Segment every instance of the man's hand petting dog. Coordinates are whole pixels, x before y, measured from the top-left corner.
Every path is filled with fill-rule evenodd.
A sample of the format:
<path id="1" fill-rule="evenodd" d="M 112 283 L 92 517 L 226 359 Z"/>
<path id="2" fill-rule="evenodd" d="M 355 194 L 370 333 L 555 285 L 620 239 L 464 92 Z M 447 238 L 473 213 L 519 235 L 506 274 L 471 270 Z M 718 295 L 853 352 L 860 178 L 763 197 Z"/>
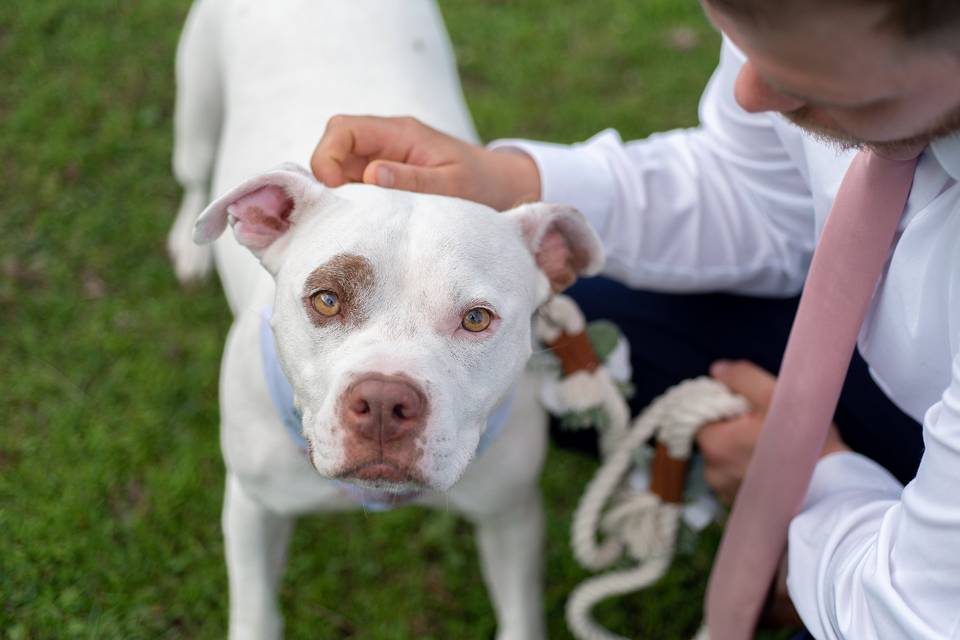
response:
<path id="1" fill-rule="evenodd" d="M 450 136 L 409 117 L 340 116 L 330 118 L 323 135 L 312 155 L 311 166 L 316 177 L 327 186 L 334 187 L 350 182 L 358 182 L 402 190 L 459 197 L 488 205 L 498 210 L 506 210 L 520 203 L 538 200 L 540 193 L 539 173 L 533 160 L 524 153 L 492 150 Z"/>
<path id="2" fill-rule="evenodd" d="M 776 378 L 767 371 L 748 361 L 721 361 L 714 362 L 710 370 L 711 376 L 748 400 L 753 408 L 750 412 L 732 419 L 710 423 L 701 429 L 696 439 L 705 461 L 705 479 L 724 505 L 731 505 L 744 477 L 761 429 L 771 399 Z M 822 455 L 849 450 L 843 442 L 835 425 L 831 426 Z"/>

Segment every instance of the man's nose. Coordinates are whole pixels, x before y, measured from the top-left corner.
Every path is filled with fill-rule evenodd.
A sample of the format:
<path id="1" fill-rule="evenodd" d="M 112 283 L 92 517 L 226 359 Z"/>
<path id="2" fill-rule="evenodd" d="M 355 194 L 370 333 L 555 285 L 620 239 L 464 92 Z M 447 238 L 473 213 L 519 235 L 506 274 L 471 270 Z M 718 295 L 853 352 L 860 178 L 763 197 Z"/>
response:
<path id="1" fill-rule="evenodd" d="M 802 100 L 782 94 L 772 87 L 759 75 L 751 62 L 747 61 L 741 69 L 735 83 L 735 98 L 738 104 L 746 111 L 752 113 L 771 111 L 787 113 L 802 108 L 807 104 Z"/>
<path id="2" fill-rule="evenodd" d="M 372 374 L 360 378 L 349 387 L 342 401 L 342 417 L 346 427 L 365 439 L 379 442 L 383 444 L 402 439 L 412 438 L 421 431 L 426 421 L 427 403 L 425 396 L 416 384 L 401 376 L 384 376 Z"/>

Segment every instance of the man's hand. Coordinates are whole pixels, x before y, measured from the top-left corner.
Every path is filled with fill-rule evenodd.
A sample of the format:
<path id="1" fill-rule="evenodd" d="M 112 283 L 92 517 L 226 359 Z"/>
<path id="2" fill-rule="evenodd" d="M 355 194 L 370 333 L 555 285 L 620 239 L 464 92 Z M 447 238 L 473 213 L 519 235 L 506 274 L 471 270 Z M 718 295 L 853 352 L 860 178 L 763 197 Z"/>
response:
<path id="1" fill-rule="evenodd" d="M 418 192 L 455 196 L 476 201 L 500 210 L 507 209 L 521 202 L 538 200 L 540 196 L 540 182 L 538 170 L 532 159 L 524 153 L 492 150 L 457 139 L 429 127 L 415 119 L 406 117 L 340 116 L 332 117 L 312 156 L 311 167 L 317 178 L 332 188 L 352 181 Z"/>
<path id="2" fill-rule="evenodd" d="M 748 400 L 752 408 L 750 412 L 739 417 L 706 425 L 698 433 L 696 439 L 705 460 L 705 478 L 722 503 L 730 506 L 744 477 L 764 420 L 773 392 L 776 377 L 749 361 L 717 361 L 711 368 L 711 376 Z M 831 426 L 822 455 L 848 449 L 841 439 L 835 425 Z"/>

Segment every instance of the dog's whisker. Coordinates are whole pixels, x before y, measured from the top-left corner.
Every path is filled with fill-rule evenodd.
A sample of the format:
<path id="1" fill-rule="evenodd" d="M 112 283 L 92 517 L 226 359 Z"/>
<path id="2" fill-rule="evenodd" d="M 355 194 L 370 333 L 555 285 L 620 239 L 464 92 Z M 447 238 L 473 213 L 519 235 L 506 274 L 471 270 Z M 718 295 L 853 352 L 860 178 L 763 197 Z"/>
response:
<path id="1" fill-rule="evenodd" d="M 556 347 L 545 347 L 545 348 L 538 350 L 533 351 L 531 354 L 533 356 L 542 354 L 547 353 L 552 351 L 556 351 Z"/>

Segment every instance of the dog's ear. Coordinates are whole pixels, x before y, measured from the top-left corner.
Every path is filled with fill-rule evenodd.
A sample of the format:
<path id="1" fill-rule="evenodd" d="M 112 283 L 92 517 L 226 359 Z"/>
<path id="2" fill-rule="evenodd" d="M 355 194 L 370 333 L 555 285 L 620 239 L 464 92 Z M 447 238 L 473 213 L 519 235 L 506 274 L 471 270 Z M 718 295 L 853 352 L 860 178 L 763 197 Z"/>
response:
<path id="1" fill-rule="evenodd" d="M 307 209 L 333 203 L 337 198 L 305 169 L 296 164 L 286 163 L 275 169 L 246 181 L 211 203 L 199 216 L 194 231 L 194 241 L 200 244 L 210 243 L 220 236 L 229 222 L 239 243 L 256 255 L 268 270 L 275 273 L 279 265 L 279 257 L 289 238 L 288 232 Z"/>
<path id="2" fill-rule="evenodd" d="M 572 207 L 542 202 L 522 205 L 506 212 L 517 224 L 524 240 L 533 255 L 538 266 L 548 279 L 552 291 L 559 292 L 573 284 L 577 277 L 595 275 L 602 269 L 604 259 L 602 246 L 599 239 L 582 214 Z"/>

